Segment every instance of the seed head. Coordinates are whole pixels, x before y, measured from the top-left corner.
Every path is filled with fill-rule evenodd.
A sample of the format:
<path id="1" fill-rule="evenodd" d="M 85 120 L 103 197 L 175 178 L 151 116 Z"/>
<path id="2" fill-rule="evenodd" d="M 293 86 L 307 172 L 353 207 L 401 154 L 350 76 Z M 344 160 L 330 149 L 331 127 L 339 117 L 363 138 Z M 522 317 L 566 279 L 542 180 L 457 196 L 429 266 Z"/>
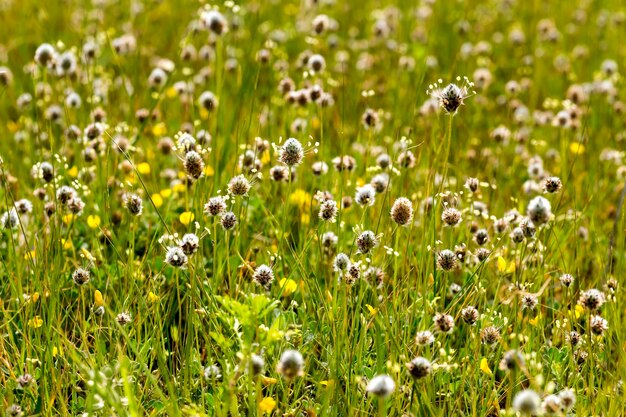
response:
<path id="1" fill-rule="evenodd" d="M 533 223 L 537 225 L 541 225 L 549 221 L 551 214 L 551 205 L 549 201 L 543 197 L 537 196 L 530 201 L 527 208 L 527 213 L 528 217 Z"/>
<path id="2" fill-rule="evenodd" d="M 604 303 L 606 299 L 605 295 L 603 292 L 596 289 L 589 289 L 589 290 L 582 292 L 578 301 L 580 305 L 591 311 L 595 311 L 599 309 Z"/>
<path id="3" fill-rule="evenodd" d="M 199 240 L 198 236 L 192 233 L 189 233 L 184 235 L 181 241 L 181 245 L 180 246 L 183 251 L 185 255 L 190 256 L 194 254 L 197 250 L 199 246 Z"/>
<path id="4" fill-rule="evenodd" d="M 362 206 L 370 206 L 374 205 L 375 201 L 375 196 L 376 192 L 374 188 L 371 184 L 367 184 L 362 187 L 357 188 L 355 199 L 356 203 Z"/>
<path id="5" fill-rule="evenodd" d="M 130 194 L 125 196 L 125 203 L 126 207 L 130 214 L 135 215 L 133 216 L 138 216 L 142 214 L 143 207 L 143 203 L 142 198 L 135 194 Z"/>
<path id="6" fill-rule="evenodd" d="M 229 230 L 233 229 L 236 225 L 237 223 L 237 219 L 236 215 L 232 212 L 224 212 L 221 217 L 220 221 L 222 226 L 224 230 Z"/>
<path id="7" fill-rule="evenodd" d="M 437 255 L 437 265 L 441 270 L 445 271 L 449 271 L 453 270 L 456 266 L 456 256 L 454 252 L 450 250 L 446 249 L 441 251 Z"/>
<path id="8" fill-rule="evenodd" d="M 173 246 L 167 248 L 165 259 L 166 263 L 174 267 L 181 268 L 186 266 L 188 259 L 187 255 L 184 253 L 183 249 L 177 246 Z"/>
<path id="9" fill-rule="evenodd" d="M 426 346 L 434 344 L 435 338 L 433 335 L 429 330 L 424 330 L 426 331 L 421 331 L 417 332 L 416 337 L 416 343 L 420 346 Z"/>
<path id="10" fill-rule="evenodd" d="M 338 210 L 337 203 L 333 200 L 326 200 L 320 205 L 319 218 L 327 222 L 333 222 L 338 214 Z"/>
<path id="11" fill-rule="evenodd" d="M 384 398 L 389 396 L 395 389 L 395 383 L 391 377 L 387 375 L 378 375 L 371 379 L 367 385 L 366 390 L 369 394 L 379 397 Z"/>
<path id="12" fill-rule="evenodd" d="M 250 190 L 251 186 L 250 182 L 242 175 L 239 175 L 234 177 L 229 181 L 228 188 L 229 193 L 235 196 L 243 196 L 247 195 L 248 191 Z"/>
<path id="13" fill-rule="evenodd" d="M 204 207 L 204 211 L 207 215 L 212 216 L 216 216 L 222 213 L 226 210 L 226 202 L 222 196 L 217 196 L 215 197 L 211 197 Z"/>
<path id="14" fill-rule="evenodd" d="M 283 352 L 283 353 L 277 366 L 277 372 L 287 379 L 290 380 L 298 376 L 302 376 L 304 373 L 304 361 L 303 357 L 301 353 L 295 350 L 287 350 Z"/>
<path id="15" fill-rule="evenodd" d="M 530 389 L 526 389 L 517 393 L 513 400 L 513 408 L 517 411 L 523 414 L 528 415 L 534 415 L 538 413 L 540 409 L 541 405 L 541 398 L 535 391 Z"/>
<path id="16" fill-rule="evenodd" d="M 469 306 L 464 308 L 461 312 L 461 316 L 464 322 L 470 325 L 475 325 L 479 317 L 479 313 L 477 309 L 473 306 Z"/>
<path id="17" fill-rule="evenodd" d="M 421 357 L 416 357 L 410 362 L 406 364 L 408 370 L 411 376 L 415 379 L 420 379 L 425 377 L 429 375 L 432 368 L 431 363 L 428 359 Z"/>
<path id="18" fill-rule="evenodd" d="M 482 329 L 480 333 L 481 341 L 484 344 L 488 345 L 492 345 L 496 343 L 500 340 L 500 333 L 499 329 L 494 326 L 489 326 Z"/>
<path id="19" fill-rule="evenodd" d="M 460 223 L 462 219 L 462 215 L 460 211 L 455 208 L 448 207 L 444 209 L 441 218 L 446 226 L 455 227 Z"/>
<path id="20" fill-rule="evenodd" d="M 297 166 L 301 164 L 304 156 L 304 152 L 303 148 L 301 144 L 297 139 L 293 138 L 288 138 L 285 142 L 279 151 L 279 161 L 289 167 Z"/>
<path id="21" fill-rule="evenodd" d="M 188 178 L 195 180 L 199 179 L 203 175 L 204 169 L 204 162 L 200 154 L 193 150 L 191 150 L 185 154 L 183 166 L 184 166 L 185 172 Z"/>
<path id="22" fill-rule="evenodd" d="M 262 264 L 255 269 L 253 276 L 253 281 L 257 284 L 264 288 L 268 288 L 274 280 L 274 274 L 272 269 L 269 265 Z"/>
<path id="23" fill-rule="evenodd" d="M 433 319 L 435 326 L 436 330 L 443 333 L 451 333 L 454 329 L 455 324 L 454 322 L 454 318 L 450 315 L 442 313 L 437 313 Z"/>
<path id="24" fill-rule="evenodd" d="M 358 236 L 356 240 L 356 244 L 360 253 L 364 254 L 368 254 L 371 250 L 377 246 L 379 242 L 377 236 L 371 231 L 368 230 L 363 232 Z"/>
<path id="25" fill-rule="evenodd" d="M 396 199 L 392 207 L 391 212 L 391 217 L 393 221 L 397 224 L 401 226 L 406 226 L 410 224 L 413 218 L 413 209 L 412 204 L 410 200 L 404 197 L 399 197 L 401 198 Z"/>
<path id="26" fill-rule="evenodd" d="M 73 272 L 72 277 L 73 280 L 76 285 L 81 286 L 89 282 L 90 278 L 90 271 L 83 268 L 78 268 Z"/>

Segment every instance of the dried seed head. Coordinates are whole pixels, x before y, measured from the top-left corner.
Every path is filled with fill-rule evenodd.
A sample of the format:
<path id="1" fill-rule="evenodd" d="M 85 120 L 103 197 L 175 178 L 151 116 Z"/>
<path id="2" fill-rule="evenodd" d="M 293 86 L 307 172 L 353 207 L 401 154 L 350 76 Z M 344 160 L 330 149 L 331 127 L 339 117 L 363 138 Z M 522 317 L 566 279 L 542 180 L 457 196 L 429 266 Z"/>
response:
<path id="1" fill-rule="evenodd" d="M 293 138 L 288 138 L 285 142 L 279 151 L 279 161 L 284 164 L 290 167 L 297 166 L 301 164 L 304 156 L 304 152 L 303 148 L 301 144 L 297 139 Z"/>
<path id="2" fill-rule="evenodd" d="M 552 214 L 551 211 L 551 205 L 549 201 L 543 197 L 537 196 L 530 201 L 527 208 L 527 214 L 529 218 L 533 223 L 537 225 L 541 225 L 549 221 Z"/>
<path id="3" fill-rule="evenodd" d="M 433 319 L 434 324 L 437 331 L 444 333 L 451 333 L 454 329 L 455 324 L 454 322 L 454 318 L 450 315 L 442 313 L 437 313 Z"/>
<path id="4" fill-rule="evenodd" d="M 560 281 L 563 286 L 566 287 L 566 288 L 571 286 L 574 281 L 574 277 L 572 275 L 568 274 L 562 274 L 560 277 Z"/>
<path id="5" fill-rule="evenodd" d="M 264 288 L 268 288 L 274 280 L 274 274 L 272 268 L 267 265 L 263 264 L 255 269 L 253 276 L 253 281 L 257 284 Z"/>
<path id="6" fill-rule="evenodd" d="M 289 380 L 304 374 L 304 361 L 303 357 L 301 353 L 295 350 L 285 350 L 282 355 L 277 366 L 277 372 L 287 379 Z"/>
<path id="7" fill-rule="evenodd" d="M 222 196 L 217 196 L 215 197 L 211 197 L 204 207 L 204 211 L 207 215 L 212 216 L 216 216 L 222 213 L 226 210 L 226 202 Z"/>
<path id="8" fill-rule="evenodd" d="M 237 223 L 237 219 L 236 215 L 232 212 L 224 212 L 221 217 L 220 222 L 224 230 L 229 230 L 233 229 L 236 225 Z"/>
<path id="9" fill-rule="evenodd" d="M 538 303 L 537 297 L 532 294 L 526 294 L 522 295 L 521 301 L 522 309 L 534 310 L 536 307 Z"/>
<path id="10" fill-rule="evenodd" d="M 389 396 L 395 389 L 395 383 L 391 377 L 387 375 L 378 375 L 371 379 L 367 385 L 366 390 L 369 394 L 379 397 L 384 398 Z"/>
<path id="11" fill-rule="evenodd" d="M 448 207 L 444 209 L 441 218 L 445 225 L 453 227 L 457 226 L 462 220 L 462 215 L 460 211 L 455 208 Z"/>
<path id="12" fill-rule="evenodd" d="M 183 236 L 180 247 L 187 256 L 193 255 L 197 250 L 199 246 L 199 240 L 198 236 L 192 233 L 188 233 Z"/>
<path id="13" fill-rule="evenodd" d="M 333 267 L 334 271 L 338 272 L 342 272 L 347 271 L 350 265 L 350 260 L 349 258 L 346 254 L 342 253 L 338 253 L 334 259 L 333 263 Z"/>
<path id="14" fill-rule="evenodd" d="M 415 379 L 420 379 L 425 377 L 429 375 L 432 369 L 431 362 L 425 358 L 421 357 L 416 357 L 410 362 L 406 364 L 408 370 L 411 376 Z"/>
<path id="15" fill-rule="evenodd" d="M 330 222 L 334 221 L 338 213 L 338 209 L 337 204 L 334 200 L 326 200 L 320 205 L 319 218 L 325 221 Z"/>
<path id="16" fill-rule="evenodd" d="M 129 313 L 125 312 L 121 312 L 123 313 L 119 313 L 116 317 L 116 322 L 122 326 L 124 326 L 131 322 L 132 321 L 132 317 Z"/>
<path id="17" fill-rule="evenodd" d="M 167 248 L 165 259 L 166 263 L 174 267 L 180 268 L 185 267 L 188 261 L 188 256 L 184 253 L 183 249 L 177 246 L 173 246 Z"/>
<path id="18" fill-rule="evenodd" d="M 474 240 L 477 244 L 482 246 L 483 245 L 487 243 L 489 239 L 489 237 L 488 233 L 486 229 L 480 229 L 475 232 L 474 236 Z"/>
<path id="19" fill-rule="evenodd" d="M 362 232 L 356 239 L 356 244 L 360 253 L 364 254 L 368 254 L 371 250 L 377 246 L 379 242 L 377 236 L 371 231 L 367 230 Z"/>
<path id="20" fill-rule="evenodd" d="M 534 415 L 538 413 L 540 409 L 541 405 L 541 399 L 539 395 L 534 391 L 530 389 L 526 389 L 517 393 L 513 400 L 513 408 L 517 411 L 529 415 Z"/>
<path id="21" fill-rule="evenodd" d="M 464 187 L 473 193 L 474 193 L 478 190 L 480 183 L 478 179 L 476 178 L 471 177 L 467 179 L 465 183 Z"/>
<path id="22" fill-rule="evenodd" d="M 431 345 L 433 344 L 435 340 L 434 336 L 431 331 L 426 330 L 425 331 L 421 331 L 417 332 L 416 337 L 416 343 L 420 346 L 426 346 Z"/>
<path id="23" fill-rule="evenodd" d="M 404 197 L 399 197 L 401 198 L 396 199 L 392 207 L 391 212 L 391 217 L 393 221 L 397 224 L 401 226 L 406 226 L 410 224 L 413 218 L 413 209 L 412 204 L 410 200 Z"/>
<path id="24" fill-rule="evenodd" d="M 461 312 L 461 316 L 464 322 L 470 325 L 475 325 L 479 317 L 479 313 L 477 309 L 473 306 L 469 306 L 464 308 Z"/>
<path id="25" fill-rule="evenodd" d="M 376 193 L 374 189 L 371 184 L 367 184 L 362 187 L 357 188 L 355 196 L 355 202 L 361 206 L 370 206 L 374 205 L 375 201 L 375 195 Z"/>
<path id="26" fill-rule="evenodd" d="M 185 154 L 184 162 L 183 164 L 187 177 L 191 179 L 196 180 L 200 178 L 203 174 L 204 170 L 204 163 L 201 156 L 198 152 L 191 150 Z"/>
<path id="27" fill-rule="evenodd" d="M 143 207 L 143 203 L 142 198 L 135 194 L 130 194 L 125 196 L 125 205 L 130 214 L 135 215 L 133 216 L 138 216 L 142 214 Z"/>
<path id="28" fill-rule="evenodd" d="M 585 308 L 591 311 L 595 311 L 599 309 L 603 305 L 606 300 L 605 294 L 603 292 L 596 289 L 589 289 L 589 290 L 582 292 L 578 301 L 579 304 Z"/>
<path id="29" fill-rule="evenodd" d="M 494 326 L 489 326 L 482 329 L 480 333 L 481 341 L 484 344 L 488 345 L 492 345 L 496 343 L 500 340 L 500 333 L 499 329 Z"/>
<path id="30" fill-rule="evenodd" d="M 603 334 L 608 328 L 608 321 L 598 315 L 595 315 L 591 317 L 590 322 L 590 327 L 592 332 L 597 335 L 603 335 Z"/>
<path id="31" fill-rule="evenodd" d="M 247 195 L 248 191 L 250 190 L 251 186 L 250 182 L 242 175 L 239 175 L 234 177 L 229 181 L 228 188 L 229 193 L 235 196 L 242 196 Z"/>
<path id="32" fill-rule="evenodd" d="M 79 268 L 74 271 L 72 275 L 72 279 L 76 285 L 81 286 L 89 282 L 90 278 L 90 271 L 83 268 Z"/>
<path id="33" fill-rule="evenodd" d="M 525 365 L 524 357 L 519 351 L 515 350 L 509 350 L 504 354 L 502 359 L 499 364 L 499 369 L 503 371 L 511 371 Z"/>
<path id="34" fill-rule="evenodd" d="M 560 178 L 556 177 L 549 177 L 544 180 L 543 185 L 542 187 L 545 192 L 550 193 L 555 193 L 559 191 L 562 187 L 562 184 Z"/>
<path id="35" fill-rule="evenodd" d="M 450 250 L 446 249 L 441 251 L 437 254 L 437 265 L 441 270 L 445 271 L 449 271 L 453 270 L 456 266 L 456 261 L 457 259 L 455 253 Z"/>

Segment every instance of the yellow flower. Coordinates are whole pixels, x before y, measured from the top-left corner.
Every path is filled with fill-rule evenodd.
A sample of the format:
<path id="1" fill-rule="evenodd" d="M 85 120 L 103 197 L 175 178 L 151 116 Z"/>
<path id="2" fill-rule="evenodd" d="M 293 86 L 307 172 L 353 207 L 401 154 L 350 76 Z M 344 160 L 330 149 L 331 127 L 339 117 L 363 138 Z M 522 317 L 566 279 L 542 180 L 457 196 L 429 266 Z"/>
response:
<path id="1" fill-rule="evenodd" d="M 59 355 L 63 356 L 62 355 L 62 351 L 56 346 L 54 346 L 52 352 L 53 358 L 54 358 Z"/>
<path id="2" fill-rule="evenodd" d="M 276 378 L 261 376 L 261 382 L 266 386 L 275 384 L 279 381 Z"/>
<path id="3" fill-rule="evenodd" d="M 484 373 L 488 375 L 494 375 L 489 367 L 487 359 L 484 357 L 483 357 L 480 362 L 480 370 Z"/>
<path id="4" fill-rule="evenodd" d="M 150 174 L 151 172 L 151 168 L 149 164 L 145 162 L 144 162 L 137 165 L 137 170 L 140 174 L 145 175 Z"/>
<path id="5" fill-rule="evenodd" d="M 271 158 L 269 150 L 265 150 L 262 155 L 260 159 L 261 159 L 262 164 L 264 164 L 264 165 L 270 162 Z"/>
<path id="6" fill-rule="evenodd" d="M 282 289 L 282 295 L 284 296 L 288 296 L 292 294 L 296 291 L 298 287 L 297 283 L 294 280 L 283 278 L 279 281 L 280 286 Z"/>
<path id="7" fill-rule="evenodd" d="M 309 224 L 310 222 L 310 214 L 308 213 L 302 213 L 300 217 L 301 223 L 305 224 Z"/>
<path id="8" fill-rule="evenodd" d="M 171 196 L 172 194 L 172 190 L 170 189 L 164 189 L 160 191 L 160 194 L 163 198 L 167 198 Z"/>
<path id="9" fill-rule="evenodd" d="M 333 386 L 334 384 L 334 380 L 322 380 L 324 381 L 320 381 L 320 385 L 327 387 L 329 386 Z"/>
<path id="10" fill-rule="evenodd" d="M 152 202 L 153 202 L 156 208 L 160 208 L 163 204 L 163 199 L 160 194 L 159 194 L 156 193 L 151 195 Z"/>
<path id="11" fill-rule="evenodd" d="M 188 211 L 180 214 L 179 219 L 180 222 L 184 225 L 189 225 L 194 219 L 195 218 L 193 213 Z"/>
<path id="12" fill-rule="evenodd" d="M 75 215 L 71 213 L 67 213 L 69 214 L 65 214 L 62 218 L 62 221 L 66 224 L 68 224 L 72 222 L 75 218 Z"/>
<path id="13" fill-rule="evenodd" d="M 214 170 L 211 166 L 207 165 L 204 170 L 205 177 L 206 176 L 213 176 L 214 174 Z"/>
<path id="14" fill-rule="evenodd" d="M 152 132 L 154 136 L 160 136 L 164 135 L 167 131 L 167 129 L 164 123 L 159 123 L 155 125 L 154 125 L 152 129 Z"/>
<path id="15" fill-rule="evenodd" d="M 89 215 L 87 219 L 87 223 L 88 225 L 91 229 L 95 229 L 99 227 L 101 223 L 101 220 L 99 216 L 97 215 Z"/>
<path id="16" fill-rule="evenodd" d="M 88 260 L 92 262 L 93 262 L 97 259 L 84 247 L 80 249 L 81 254 Z"/>
<path id="17" fill-rule="evenodd" d="M 207 111 L 204 107 L 201 107 L 200 110 L 200 118 L 203 120 L 207 120 L 209 115 L 208 109 Z"/>
<path id="18" fill-rule="evenodd" d="M 99 290 L 95 290 L 94 295 L 94 307 L 97 308 L 98 308 L 104 305 L 104 302 L 102 294 Z"/>
<path id="19" fill-rule="evenodd" d="M 376 315 L 377 311 L 377 309 L 373 307 L 369 304 L 366 304 L 366 306 L 368 310 L 371 315 L 372 316 Z"/>
<path id="20" fill-rule="evenodd" d="M 63 246 L 63 249 L 69 250 L 73 248 L 73 244 L 71 240 L 67 240 L 63 238 L 62 237 L 61 242 Z"/>
<path id="21" fill-rule="evenodd" d="M 569 148 L 570 152 L 576 155 L 579 155 L 584 153 L 585 151 L 585 147 L 583 144 L 576 142 L 574 142 L 570 144 Z"/>
<path id="22" fill-rule="evenodd" d="M 576 319 L 580 318 L 580 317 L 584 312 L 584 308 L 579 304 L 578 303 L 575 307 L 575 315 Z"/>
<path id="23" fill-rule="evenodd" d="M 78 168 L 76 166 L 72 166 L 67 172 L 71 177 L 76 178 L 78 175 Z"/>
<path id="24" fill-rule="evenodd" d="M 259 410 L 264 413 L 268 414 L 272 412 L 276 406 L 276 402 L 273 398 L 269 397 L 264 397 L 259 403 Z"/>
<path id="25" fill-rule="evenodd" d="M 159 297 L 154 293 L 151 290 L 148 295 L 148 301 L 153 304 L 158 302 L 159 301 Z"/>
<path id="26" fill-rule="evenodd" d="M 35 303 L 37 302 L 40 296 L 38 292 L 35 292 L 31 297 L 32 302 Z"/>
<path id="27" fill-rule="evenodd" d="M 175 88 L 172 86 L 167 89 L 165 93 L 168 98 L 173 98 L 177 96 L 178 94 Z"/>
<path id="28" fill-rule="evenodd" d="M 182 183 L 178 183 L 171 189 L 176 192 L 181 193 L 185 192 L 186 188 L 186 185 Z"/>
<path id="29" fill-rule="evenodd" d="M 529 319 L 529 323 L 534 326 L 536 326 L 541 318 L 542 317 L 541 313 L 538 313 L 536 317 L 532 319 Z"/>
<path id="30" fill-rule="evenodd" d="M 31 318 L 28 322 L 29 327 L 34 328 L 39 328 L 43 325 L 43 321 L 40 316 L 36 315 L 32 320 Z"/>
<path id="31" fill-rule="evenodd" d="M 289 197 L 289 202 L 299 207 L 300 211 L 311 202 L 311 195 L 307 192 L 301 189 L 296 189 Z"/>
<path id="32" fill-rule="evenodd" d="M 502 256 L 499 256 L 497 259 L 497 267 L 499 272 L 504 272 L 506 269 L 507 264 L 505 260 Z"/>

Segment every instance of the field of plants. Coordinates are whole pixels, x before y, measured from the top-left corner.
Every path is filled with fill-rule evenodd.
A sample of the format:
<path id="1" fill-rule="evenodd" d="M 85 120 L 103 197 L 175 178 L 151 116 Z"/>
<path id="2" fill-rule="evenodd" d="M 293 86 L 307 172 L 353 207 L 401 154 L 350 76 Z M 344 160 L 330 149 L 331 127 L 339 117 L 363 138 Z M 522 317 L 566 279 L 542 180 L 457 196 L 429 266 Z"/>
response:
<path id="1" fill-rule="evenodd" d="M 0 411 L 7 416 L 216 416 L 220 417 L 451 416 L 626 416 L 626 305 L 621 303 L 626 269 L 626 85 L 621 74 L 626 66 L 626 3 L 620 0 L 253 0 L 237 3 L 232 0 L 0 0 Z"/>

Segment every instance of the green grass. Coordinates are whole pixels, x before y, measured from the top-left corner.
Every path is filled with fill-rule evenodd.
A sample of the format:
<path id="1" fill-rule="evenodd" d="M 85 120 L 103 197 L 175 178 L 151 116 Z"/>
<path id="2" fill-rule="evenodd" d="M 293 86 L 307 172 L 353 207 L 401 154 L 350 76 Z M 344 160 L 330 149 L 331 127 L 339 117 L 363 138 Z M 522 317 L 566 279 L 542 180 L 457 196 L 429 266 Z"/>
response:
<path id="1" fill-rule="evenodd" d="M 12 70 L 12 83 L 0 84 L 0 215 L 25 198 L 33 203 L 32 213 L 20 214 L 18 227 L 0 229 L 0 410 L 17 403 L 25 415 L 214 416 L 333 416 L 360 415 L 463 416 L 514 415 L 513 397 L 527 387 L 544 396 L 570 388 L 577 394 L 572 416 L 619 416 L 624 414 L 625 311 L 621 303 L 625 260 L 624 184 L 626 176 L 623 66 L 626 56 L 623 40 L 626 8 L 618 1 L 465 1 L 320 1 L 318 5 L 286 0 L 218 4 L 230 27 L 223 37 L 192 29 L 204 1 L 47 2 L 0 1 L 0 65 Z M 422 113 L 429 86 L 441 78 L 443 86 L 480 68 L 488 68 L 493 82 L 467 99 L 453 117 L 442 111 Z M 258 172 L 243 171 L 253 185 L 248 195 L 226 201 L 239 220 L 234 230 L 224 232 L 219 219 L 202 213 L 209 198 L 226 194 L 229 180 L 243 172 L 238 160 L 249 149 L 262 163 Z M 210 132 L 212 141 L 200 147 L 207 174 L 196 181 L 186 181 L 182 149 L 163 155 L 158 142 L 185 129 Z M 539 194 L 551 202 L 553 217 L 518 245 L 511 240 L 512 225 L 499 235 L 493 225 L 512 209 L 526 216 L 528 202 Z M 62 76 L 34 62 L 36 47 L 45 42 L 80 57 L 83 44 L 93 38 L 100 48 L 93 62 L 79 60 L 76 74 Z M 391 155 L 390 182 L 370 207 L 341 207 L 341 201 L 383 171 L 375 161 L 382 152 Z M 280 146 L 289 136 L 298 139 L 307 150 L 292 182 L 273 182 L 268 171 L 278 162 Z M 316 83 L 333 96 L 332 107 L 290 105 L 277 86 L 287 76 L 301 89 Z M 163 235 L 197 233 L 200 247 L 182 270 L 165 263 L 166 247 L 174 244 Z M 563 188 L 547 195 L 527 184 L 532 157 L 541 157 L 546 175 L 560 177 Z M 69 140 L 63 133 L 72 124 L 84 131 L 98 107 L 106 112 L 105 129 L 94 142 Z M 333 271 L 334 256 L 342 252 L 363 266 L 360 279 L 350 286 Z M 297 349 L 304 357 L 303 374 L 289 380 L 276 371 L 282 352 Z M 449 273 L 437 268 L 437 253 L 466 244 L 466 261 Z M 318 217 L 317 191 L 328 191 L 340 207 L 336 223 L 323 223 Z M 382 373 L 392 376 L 397 389 L 382 400 L 366 392 L 367 381 Z M 389 213 L 398 197 L 411 199 L 415 217 L 409 226 L 396 226 Z M 73 218 L 55 194 L 62 185 L 72 185 L 86 206 Z M 608 298 L 598 313 L 576 307 L 583 291 L 593 288 L 602 290 Z M 151 89 L 147 79 L 160 58 L 175 64 L 164 86 Z M 368 255 L 358 253 L 355 240 L 362 229 L 381 234 L 379 245 Z M 458 228 L 444 227 L 441 216 L 445 203 L 456 199 L 463 218 Z M 414 381 L 405 365 L 419 355 L 433 362 L 429 376 Z M 304 51 L 325 56 L 326 70 L 315 75 L 299 64 Z M 586 94 L 588 99 L 575 105 L 566 100 L 571 85 L 600 86 L 612 88 Z M 271 264 L 276 279 L 266 290 L 252 280 L 254 267 Z M 114 40 L 127 32 L 136 36 L 137 49 L 125 55 L 114 52 Z M 577 116 L 573 129 L 552 126 L 552 116 L 573 106 Z M 433 318 L 438 312 L 452 315 L 456 324 L 451 334 L 436 333 Z M 322 13 L 337 21 L 337 27 L 319 35 L 311 31 L 311 21 Z M 189 46 L 210 48 L 212 59 L 183 61 L 180 51 Z M 31 175 L 33 165 L 46 161 L 54 165 L 55 179 L 48 183 Z M 525 360 L 509 373 L 498 369 L 504 354 L 515 348 Z M 480 262 L 473 231 L 487 228 L 489 257 Z M 128 192 L 143 198 L 143 214 L 131 216 L 123 201 Z M 197 99 L 203 91 L 213 91 L 219 104 L 211 113 L 200 108 Z M 331 160 L 344 154 L 356 158 L 355 170 L 336 171 Z M 602 336 L 590 336 L 590 319 L 596 313 L 609 322 Z M 481 329 L 495 325 L 502 336 L 494 345 L 481 344 Z M 481 314 L 474 327 L 462 321 L 461 310 L 474 305 Z M 361 119 L 367 108 L 378 112 L 379 129 L 367 129 Z M 90 282 L 79 287 L 71 276 L 79 266 L 90 270 Z M 414 337 L 420 331 L 433 330 L 435 344 L 420 347 Z M 64 103 L 68 90 L 81 95 L 82 107 L 73 110 Z M 365 267 L 372 265 L 384 272 L 382 284 L 365 277 Z M 559 32 L 553 43 L 540 32 L 547 18 Z M 252 355 L 261 355 L 266 365 L 260 376 L 251 372 Z M 386 38 L 374 35 L 377 20 L 386 19 L 391 30 Z M 523 294 L 536 294 L 539 303 L 534 310 L 522 309 Z M 415 155 L 415 166 L 403 167 L 397 160 L 406 149 Z M 53 103 L 62 107 L 60 121 L 50 121 L 45 113 Z M 338 237 L 334 249 L 323 248 L 322 236 L 331 231 Z M 311 165 L 318 160 L 330 165 L 327 174 L 314 176 Z M 187 97 L 175 93 L 176 82 L 195 84 Z M 479 192 L 471 193 L 463 185 L 470 176 L 480 179 Z M 22 93 L 32 94 L 32 104 L 21 109 L 15 104 Z M 619 64 L 614 75 L 601 70 L 607 58 Z M 570 288 L 562 287 L 559 277 L 567 272 L 576 278 Z M 489 214 L 477 215 L 471 208 L 476 201 L 485 203 Z M 499 142 L 492 132 L 503 125 L 511 135 Z M 509 33 L 522 30 L 526 41 L 515 46 Z M 205 368 L 218 365 L 220 377 L 205 378 Z M 256 60 L 259 49 L 270 50 L 269 63 Z M 569 331 L 581 333 L 581 343 L 571 346 Z M 20 388 L 18 378 L 30 374 L 35 381 Z M 258 153 L 256 137 L 273 145 Z M 125 311 L 133 319 L 124 326 L 116 318 Z M 124 136 L 131 145 L 122 153 L 116 148 Z M 95 148 L 95 160 L 85 160 L 85 148 Z M 156 115 L 139 121 L 139 108 Z M 46 202 L 57 210 L 49 217 L 43 213 Z M 509 81 L 517 81 L 521 91 L 512 95 Z M 293 121 L 304 124 L 302 131 L 293 131 Z M 398 63 L 409 59 L 416 65 L 406 68 Z"/>

